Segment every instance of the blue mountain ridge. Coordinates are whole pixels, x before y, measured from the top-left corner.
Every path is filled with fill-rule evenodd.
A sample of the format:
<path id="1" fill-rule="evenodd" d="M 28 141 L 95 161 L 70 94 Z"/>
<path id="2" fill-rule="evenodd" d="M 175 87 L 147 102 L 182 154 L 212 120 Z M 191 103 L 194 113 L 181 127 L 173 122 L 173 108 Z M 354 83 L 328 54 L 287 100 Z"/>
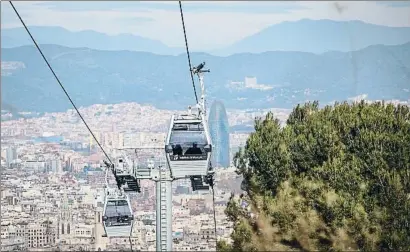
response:
<path id="1" fill-rule="evenodd" d="M 372 45 L 382 44 L 385 45 L 398 45 L 410 42 L 410 27 L 390 27 L 370 24 L 360 21 L 343 21 L 302 19 L 302 20 L 290 22 L 283 22 L 269 27 L 255 34 L 249 36 L 229 46 L 213 52 L 216 55 L 229 55 L 242 52 L 259 53 L 269 51 L 294 51 L 318 53 L 322 53 L 330 51 L 340 51 L 345 52 L 359 50 Z"/>
<path id="2" fill-rule="evenodd" d="M 288 21 L 272 25 L 233 44 L 220 49 L 207 52 L 213 55 L 226 56 L 238 53 L 258 53 L 270 51 L 294 51 L 320 53 L 331 51 L 352 51 L 362 49 L 368 46 L 377 44 L 392 45 L 399 45 L 410 41 L 410 27 L 389 27 L 365 23 L 361 21 L 342 21 L 302 19 L 298 21 Z M 122 34 L 113 36 L 89 30 L 77 32 L 72 32 L 61 27 L 43 26 L 34 26 L 29 28 L 40 44 L 54 44 L 69 47 L 85 47 L 100 50 L 120 50 L 141 51 L 167 55 L 176 55 L 186 52 L 183 44 L 178 48 L 169 47 L 158 41 L 130 34 Z M 24 28 L 13 28 L 11 29 L 2 29 L 1 39 L 3 47 L 8 48 L 26 45 L 33 45 Z"/>
<path id="3" fill-rule="evenodd" d="M 352 52 L 331 52 L 320 54 L 300 52 L 269 52 L 257 54 L 246 53 L 223 57 L 214 56 L 204 53 L 192 53 L 192 61 L 194 65 L 204 61 L 211 72 L 205 76 L 207 91 L 207 98 L 210 103 L 215 99 L 223 100 L 227 108 L 270 108 L 274 107 L 289 108 L 307 100 L 320 100 L 323 104 L 367 93 L 369 99 L 392 99 L 407 100 L 410 96 L 410 43 L 394 46 L 376 45 Z M 182 109 L 194 103 L 194 96 L 185 55 L 172 56 L 160 55 L 145 52 L 121 51 L 103 51 L 86 48 L 71 48 L 55 45 L 41 45 L 47 58 L 74 101 L 79 106 L 88 106 L 92 104 L 108 104 L 126 102 L 148 103 L 160 108 L 173 109 Z M 62 111 L 72 107 L 34 46 L 24 46 L 16 48 L 2 48 L 2 103 L 9 103 L 20 110 L 41 112 Z M 230 81 L 244 81 L 245 76 L 255 76 L 259 85 L 271 86 L 271 89 L 261 90 L 247 87 L 243 84 L 235 85 Z"/>
<path id="4" fill-rule="evenodd" d="M 167 54 L 174 55 L 184 52 L 184 48 L 175 48 L 169 47 L 159 41 L 146 38 L 130 34 L 121 34 L 113 36 L 90 30 L 75 32 L 70 31 L 61 27 L 47 26 L 33 26 L 28 27 L 38 43 L 45 44 L 53 44 L 75 48 L 85 47 L 100 50 L 120 50 L 145 51 L 160 54 Z M 7 48 L 18 47 L 26 45 L 32 45 L 33 42 L 27 34 L 24 28 L 12 28 L 10 29 L 2 29 L 1 40 L 2 48 Z"/>

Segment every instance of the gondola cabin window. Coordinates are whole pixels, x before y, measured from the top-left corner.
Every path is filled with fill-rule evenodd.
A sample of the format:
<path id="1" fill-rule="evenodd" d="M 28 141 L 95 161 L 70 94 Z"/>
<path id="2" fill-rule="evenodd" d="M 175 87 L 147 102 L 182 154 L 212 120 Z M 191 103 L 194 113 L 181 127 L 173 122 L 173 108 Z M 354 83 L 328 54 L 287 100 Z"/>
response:
<path id="1" fill-rule="evenodd" d="M 124 172 L 125 164 L 122 158 L 121 157 L 118 161 L 117 168 L 116 170 L 118 174 L 119 172 L 120 174 Z"/>
<path id="2" fill-rule="evenodd" d="M 174 124 L 171 132 L 170 139 L 169 143 L 172 148 L 172 152 L 173 160 L 183 160 L 186 158 L 191 159 L 189 157 L 202 160 L 207 158 L 207 149 L 208 143 L 205 131 L 202 122 L 198 122 L 196 123 L 186 123 Z"/>
<path id="3" fill-rule="evenodd" d="M 107 201 L 104 218 L 105 225 L 108 227 L 111 226 L 120 226 L 131 225 L 132 219 L 132 214 L 130 210 L 130 206 L 129 206 L 127 201 L 125 200 L 110 200 L 108 201 Z"/>

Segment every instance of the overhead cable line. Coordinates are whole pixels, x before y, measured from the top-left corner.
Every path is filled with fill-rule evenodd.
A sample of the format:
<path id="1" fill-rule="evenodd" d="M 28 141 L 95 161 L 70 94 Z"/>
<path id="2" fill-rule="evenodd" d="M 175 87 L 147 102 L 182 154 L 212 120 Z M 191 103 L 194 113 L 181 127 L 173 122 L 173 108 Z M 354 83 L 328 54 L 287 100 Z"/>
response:
<path id="1" fill-rule="evenodd" d="M 217 222 L 216 217 L 215 200 L 215 183 L 214 178 L 211 178 L 210 183 L 210 184 L 212 191 L 213 209 L 213 217 L 214 225 L 215 243 L 216 248 L 215 246 L 216 252 L 217 250 L 218 243 L 217 236 Z"/>
<path id="2" fill-rule="evenodd" d="M 64 92 L 74 108 L 81 119 L 96 142 L 110 163 L 112 164 L 111 160 L 99 142 L 86 122 L 79 111 L 62 84 L 51 66 L 42 51 L 34 38 L 23 20 L 17 10 L 14 6 L 11 0 L 9 2 L 17 16 L 35 45 L 37 49 L 46 63 L 58 83 Z"/>
<path id="3" fill-rule="evenodd" d="M 183 17 L 183 13 L 181 1 L 179 1 L 179 3 L 181 18 L 184 36 L 186 49 L 191 78 L 195 96 L 196 101 L 198 104 L 198 98 L 197 96 L 195 84 L 192 70 L 193 70 L 191 63 L 189 50 L 186 32 L 184 19 Z M 210 186 L 212 190 L 213 204 L 213 213 L 214 227 L 215 237 L 215 241 L 216 251 L 217 249 L 217 224 L 216 220 L 215 201 L 215 194 L 214 183 L 214 179 L 212 176 L 210 179 Z"/>
<path id="4" fill-rule="evenodd" d="M 183 15 L 183 13 L 181 1 L 179 1 L 179 5 L 181 18 L 183 29 L 184 36 L 185 42 L 186 51 L 188 59 L 189 69 L 191 78 L 194 91 L 195 99 L 196 99 L 196 103 L 198 103 L 198 99 L 196 89 L 193 75 L 192 71 L 192 67 L 191 63 L 189 50 L 187 38 L 185 26 Z"/>
<path id="5" fill-rule="evenodd" d="M 131 229 L 130 236 L 129 235 L 129 240 L 131 252 L 133 252 L 133 248 L 132 243 L 133 245 L 131 237 L 132 235 L 132 230 L 134 229 Z"/>

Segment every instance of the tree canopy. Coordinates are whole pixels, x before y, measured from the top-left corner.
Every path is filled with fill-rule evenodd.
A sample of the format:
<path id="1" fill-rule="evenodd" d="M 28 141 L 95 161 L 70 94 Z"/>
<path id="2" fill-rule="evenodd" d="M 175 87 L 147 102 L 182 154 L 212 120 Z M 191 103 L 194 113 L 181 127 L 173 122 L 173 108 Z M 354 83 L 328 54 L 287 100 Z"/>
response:
<path id="1" fill-rule="evenodd" d="M 237 153 L 234 160 L 239 173 L 243 175 L 243 188 L 245 192 L 241 197 L 232 197 L 227 206 L 226 213 L 229 219 L 234 222 L 234 230 L 231 236 L 232 244 L 221 241 L 218 245 L 218 251 L 270 251 L 299 250 L 306 251 L 319 250 L 324 251 L 369 250 L 407 250 L 410 246 L 410 111 L 408 106 L 388 104 L 381 102 L 370 103 L 362 102 L 350 104 L 346 102 L 320 108 L 318 102 L 311 102 L 295 107 L 283 128 L 270 112 L 263 118 L 255 119 L 255 132 L 251 134 L 244 149 Z"/>

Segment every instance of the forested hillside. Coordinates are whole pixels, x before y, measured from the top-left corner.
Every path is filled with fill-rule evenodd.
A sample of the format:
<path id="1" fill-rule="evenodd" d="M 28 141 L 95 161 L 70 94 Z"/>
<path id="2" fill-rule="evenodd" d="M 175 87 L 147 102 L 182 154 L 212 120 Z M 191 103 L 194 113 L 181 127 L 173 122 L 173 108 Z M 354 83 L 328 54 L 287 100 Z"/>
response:
<path id="1" fill-rule="evenodd" d="M 219 242 L 219 251 L 278 251 L 291 250 L 314 251 L 381 250 L 402 251 L 410 249 L 410 110 L 407 106 L 378 103 L 369 104 L 363 101 L 355 104 L 344 103 L 319 109 L 317 102 L 295 107 L 285 127 L 280 129 L 279 123 L 271 114 L 255 121 L 255 131 L 248 140 L 245 148 L 236 155 L 235 161 L 239 171 L 244 176 L 243 187 L 246 193 L 240 197 L 232 197 L 226 210 L 227 215 L 234 222 L 233 243 Z"/>
<path id="2" fill-rule="evenodd" d="M 410 76 L 408 72 L 410 65 L 410 43 L 396 46 L 372 46 L 358 51 L 346 53 L 336 52 L 317 54 L 297 52 L 268 52 L 260 54 L 238 54 L 227 57 L 217 57 L 207 54 L 195 53 L 191 55 L 193 64 L 204 61 L 211 71 L 206 77 L 207 100 L 211 102 L 216 99 L 223 100 L 227 108 L 241 109 L 292 108 L 297 104 L 310 100 L 319 100 L 323 105 L 338 100 L 343 100 L 360 95 L 367 94 L 369 100 L 389 100 L 394 99 L 406 101 L 410 96 Z M 89 106 L 93 104 L 111 104 L 127 102 L 136 102 L 142 104 L 150 104 L 162 109 L 184 109 L 193 102 L 192 92 L 185 53 L 178 56 L 164 56 L 141 52 L 119 51 L 101 51 L 84 48 L 70 48 L 54 45 L 40 45 L 65 88 L 78 106 Z M 20 48 L 1 49 L 2 71 L 1 75 L 2 89 L 2 103 L 11 104 L 23 111 L 50 112 L 71 109 L 70 104 L 34 46 L 25 46 Z M 243 82 L 246 76 L 256 76 L 258 85 L 232 84 L 232 82 Z"/>

